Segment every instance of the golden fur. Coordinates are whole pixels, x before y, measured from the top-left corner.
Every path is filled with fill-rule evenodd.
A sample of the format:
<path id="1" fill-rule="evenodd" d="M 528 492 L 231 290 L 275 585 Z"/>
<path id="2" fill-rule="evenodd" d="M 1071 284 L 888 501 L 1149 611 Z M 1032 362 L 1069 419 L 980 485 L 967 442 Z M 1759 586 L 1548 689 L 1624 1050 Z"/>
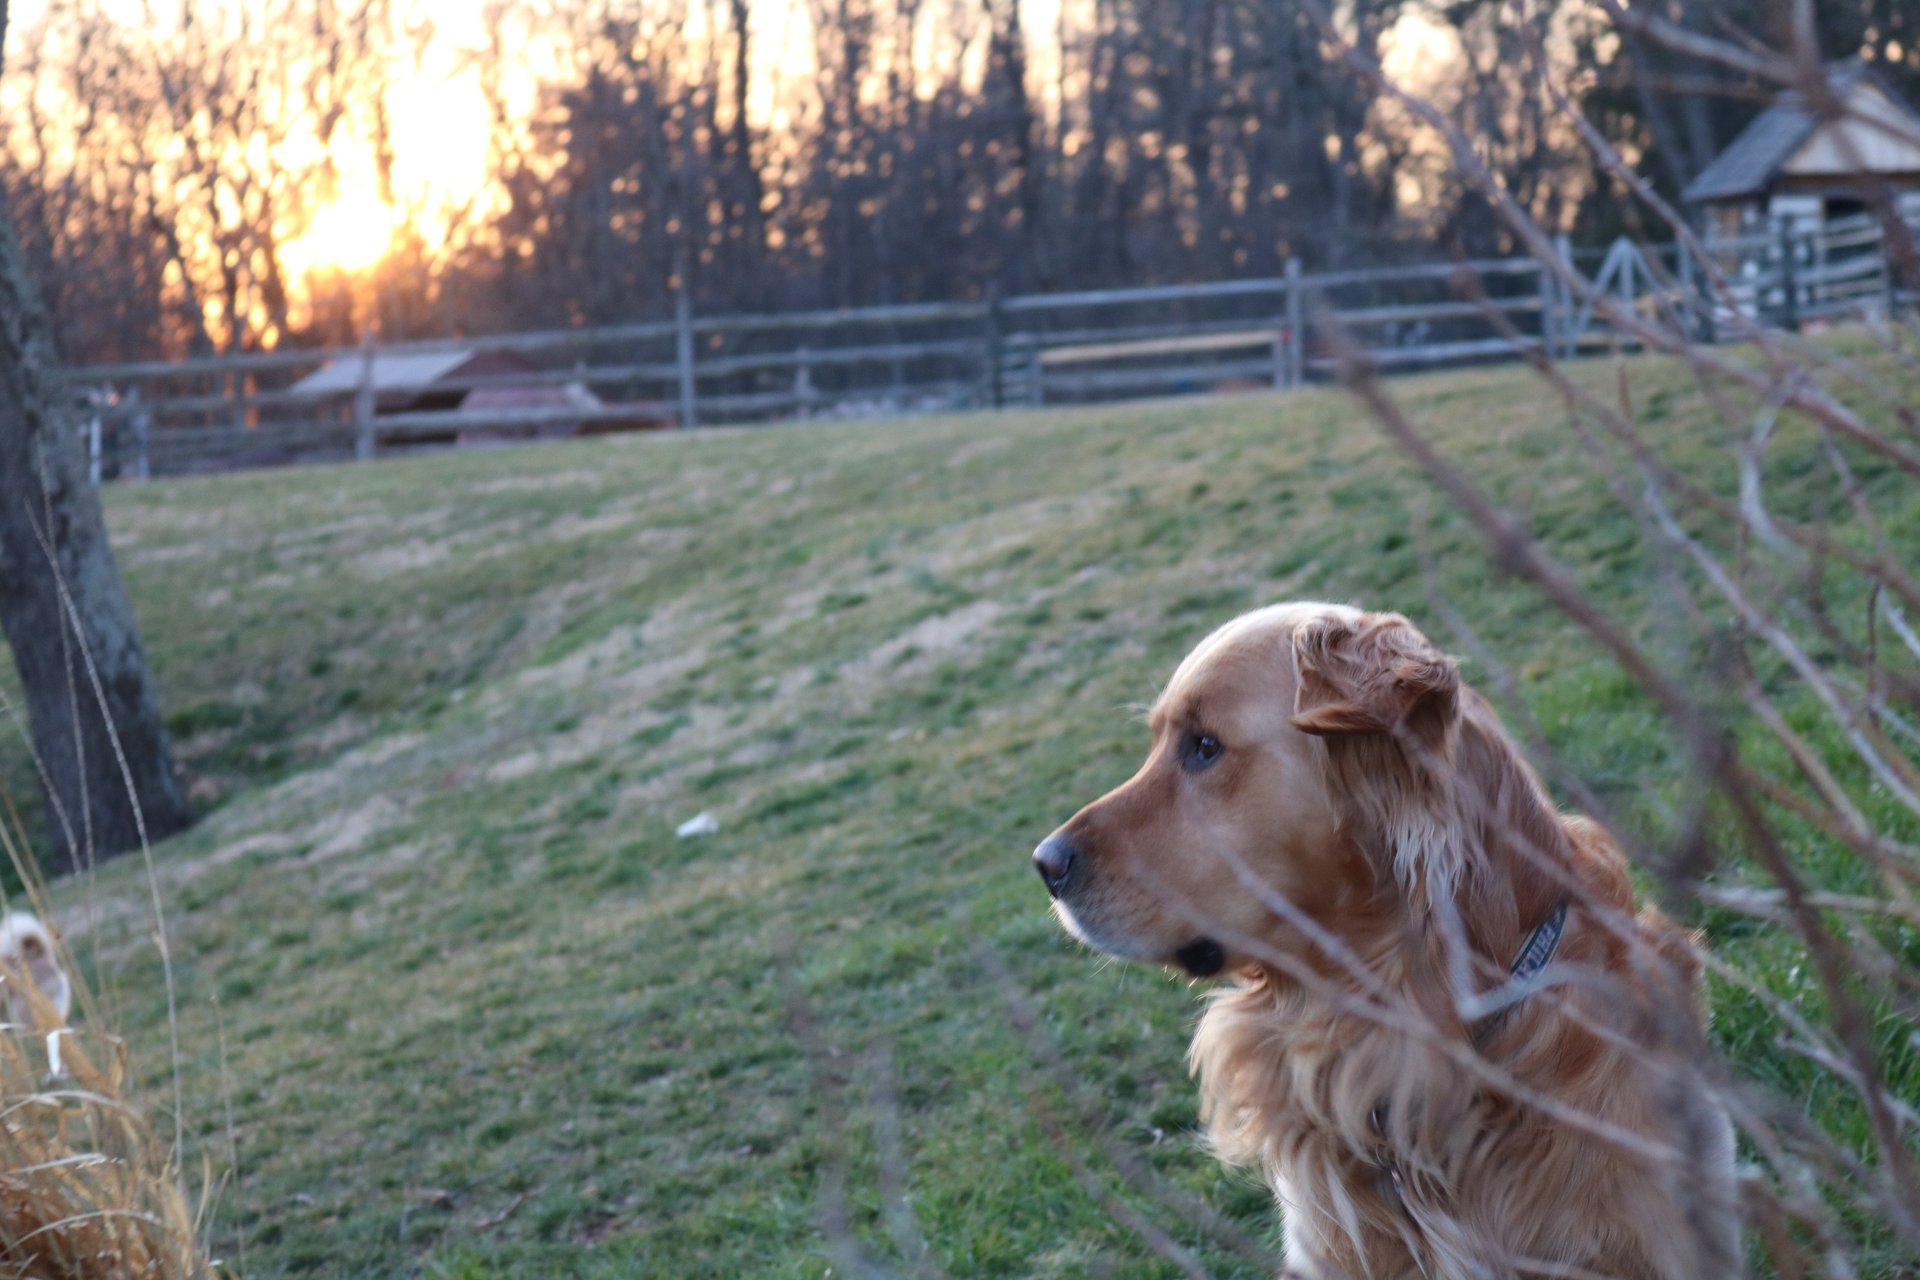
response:
<path id="1" fill-rule="evenodd" d="M 1730 1124 L 1697 1070 L 1705 1018 L 1694 942 L 1651 906 L 1636 913 L 1625 860 L 1600 827 L 1556 812 L 1487 704 L 1460 682 L 1455 665 L 1400 616 L 1304 602 L 1256 611 L 1214 632 L 1182 663 L 1150 714 L 1153 750 L 1134 778 L 1082 810 L 1035 853 L 1064 926 L 1096 948 L 1231 980 L 1210 996 L 1190 1050 L 1209 1138 L 1223 1160 L 1262 1168 L 1283 1206 L 1288 1271 L 1317 1280 L 1587 1275 L 1684 1280 L 1739 1274 Z M 1566 925 L 1547 969 L 1517 991 L 1508 970 L 1536 927 L 1565 900 Z"/>

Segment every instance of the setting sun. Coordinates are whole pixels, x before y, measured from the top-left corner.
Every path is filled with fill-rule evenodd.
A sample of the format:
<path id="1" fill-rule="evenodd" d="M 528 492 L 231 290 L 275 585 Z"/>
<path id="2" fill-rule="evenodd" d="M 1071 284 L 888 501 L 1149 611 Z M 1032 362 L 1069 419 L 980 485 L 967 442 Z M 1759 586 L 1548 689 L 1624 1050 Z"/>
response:
<path id="1" fill-rule="evenodd" d="M 318 271 L 331 270 L 352 273 L 374 266 L 389 250 L 399 220 L 395 210 L 369 191 L 350 191 L 322 209 L 303 233 L 284 246 L 284 257 L 292 276 L 297 279 Z"/>
<path id="2" fill-rule="evenodd" d="M 469 31 L 467 46 L 437 45 L 407 64 L 390 67 L 379 95 L 386 150 L 384 161 L 365 120 L 348 115 L 318 147 L 333 175 L 335 194 L 282 250 L 299 308 L 300 283 L 310 275 L 334 272 L 355 275 L 374 267 L 392 250 L 396 234 L 409 225 L 427 245 L 445 243 L 454 224 L 490 206 L 488 104 L 463 53 L 481 34 Z"/>

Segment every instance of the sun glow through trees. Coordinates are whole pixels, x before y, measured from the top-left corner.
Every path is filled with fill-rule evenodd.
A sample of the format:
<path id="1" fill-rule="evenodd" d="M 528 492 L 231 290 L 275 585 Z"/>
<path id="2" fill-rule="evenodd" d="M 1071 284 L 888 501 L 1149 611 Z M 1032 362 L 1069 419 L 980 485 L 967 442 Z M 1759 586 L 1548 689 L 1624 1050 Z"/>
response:
<path id="1" fill-rule="evenodd" d="M 290 276 L 301 280 L 324 270 L 352 274 L 374 266 L 389 252 L 399 221 L 397 212 L 370 191 L 352 191 L 321 208 L 302 234 L 284 246 L 282 253 Z"/>

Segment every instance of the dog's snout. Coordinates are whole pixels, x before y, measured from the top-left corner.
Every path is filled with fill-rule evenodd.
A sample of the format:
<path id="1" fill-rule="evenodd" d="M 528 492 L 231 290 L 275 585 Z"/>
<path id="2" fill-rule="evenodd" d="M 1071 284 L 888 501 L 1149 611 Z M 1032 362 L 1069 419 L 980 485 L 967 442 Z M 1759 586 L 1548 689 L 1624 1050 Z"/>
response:
<path id="1" fill-rule="evenodd" d="M 1053 834 L 1042 842 L 1033 852 L 1033 861 L 1051 896 L 1058 897 L 1070 879 L 1076 859 L 1076 852 L 1070 841 L 1060 834 Z"/>

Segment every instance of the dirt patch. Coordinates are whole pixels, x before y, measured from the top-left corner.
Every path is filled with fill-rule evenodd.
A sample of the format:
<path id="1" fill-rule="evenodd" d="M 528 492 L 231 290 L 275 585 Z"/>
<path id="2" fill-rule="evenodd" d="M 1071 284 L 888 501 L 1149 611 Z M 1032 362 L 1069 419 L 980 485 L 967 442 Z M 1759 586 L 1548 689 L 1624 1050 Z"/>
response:
<path id="1" fill-rule="evenodd" d="M 359 776 L 378 771 L 384 776 L 390 775 L 388 767 L 395 758 L 429 741 L 423 734 L 392 734 L 347 752 L 331 762 L 291 777 L 249 801 L 243 810 L 249 822 L 261 825 L 279 821 L 292 812 L 348 788 Z"/>
<path id="2" fill-rule="evenodd" d="M 384 794 L 376 794 L 341 819 L 328 818 L 320 825 L 326 832 L 324 839 L 313 848 L 306 859 L 311 862 L 327 861 L 345 854 L 364 850 L 376 835 L 399 824 L 406 817 L 406 809 L 401 803 Z"/>
<path id="3" fill-rule="evenodd" d="M 632 527 L 644 519 L 644 512 L 630 507 L 590 517 L 565 516 L 553 521 L 542 536 L 554 541 L 573 540 Z"/>
<path id="4" fill-rule="evenodd" d="M 588 470 L 572 470 L 540 474 L 521 474 L 468 485 L 470 492 L 478 494 L 533 493 L 561 491 L 585 488 L 599 488 L 607 482 L 603 472 Z"/>
<path id="5" fill-rule="evenodd" d="M 489 782 L 508 782 L 604 756 L 644 731 L 667 722 L 671 718 L 654 711 L 642 708 L 629 712 L 613 712 L 593 717 L 565 733 L 542 735 L 532 749 L 515 754 L 488 767 L 482 775 Z"/>
<path id="6" fill-rule="evenodd" d="M 1082 528 L 1113 519 L 1112 511 L 1122 499 L 1113 492 L 1089 492 L 1070 498 L 1052 496 L 1015 505 L 945 527 L 921 563 L 927 570 L 947 577 L 999 559 L 1016 548 L 1033 544 L 1037 539 L 1059 536 L 1064 529 Z"/>
<path id="7" fill-rule="evenodd" d="M 997 435 L 977 439 L 962 445 L 946 456 L 943 464 L 950 469 L 961 467 L 976 459 L 1007 451 L 1014 443 L 1014 438 L 1006 435 Z"/>
<path id="8" fill-rule="evenodd" d="M 443 836 L 428 839 L 403 841 L 384 848 L 376 855 L 340 859 L 317 878 L 316 888 L 319 892 L 364 891 L 375 888 L 383 878 L 415 866 L 442 859 L 453 853 L 456 847 L 453 841 Z M 410 896 L 407 877 L 400 877 L 397 882 L 389 884 L 380 896 L 381 905 L 390 907 Z"/>
<path id="9" fill-rule="evenodd" d="M 1009 609 L 1005 603 L 993 600 L 978 600 L 949 612 L 924 618 L 841 669 L 847 688 L 868 695 L 885 686 L 925 676 L 942 663 L 977 651 L 977 642 Z"/>
<path id="10" fill-rule="evenodd" d="M 145 567 L 177 563 L 202 563 L 215 557 L 221 547 L 215 542 L 171 542 L 165 545 L 145 546 L 129 541 L 126 545 L 115 544 L 115 555 L 126 567 Z"/>
<path id="11" fill-rule="evenodd" d="M 429 567 L 444 561 L 450 553 L 450 547 L 445 540 L 428 541 L 423 540 L 386 547 L 354 557 L 349 563 L 354 570 L 364 575 L 379 579 Z"/>

